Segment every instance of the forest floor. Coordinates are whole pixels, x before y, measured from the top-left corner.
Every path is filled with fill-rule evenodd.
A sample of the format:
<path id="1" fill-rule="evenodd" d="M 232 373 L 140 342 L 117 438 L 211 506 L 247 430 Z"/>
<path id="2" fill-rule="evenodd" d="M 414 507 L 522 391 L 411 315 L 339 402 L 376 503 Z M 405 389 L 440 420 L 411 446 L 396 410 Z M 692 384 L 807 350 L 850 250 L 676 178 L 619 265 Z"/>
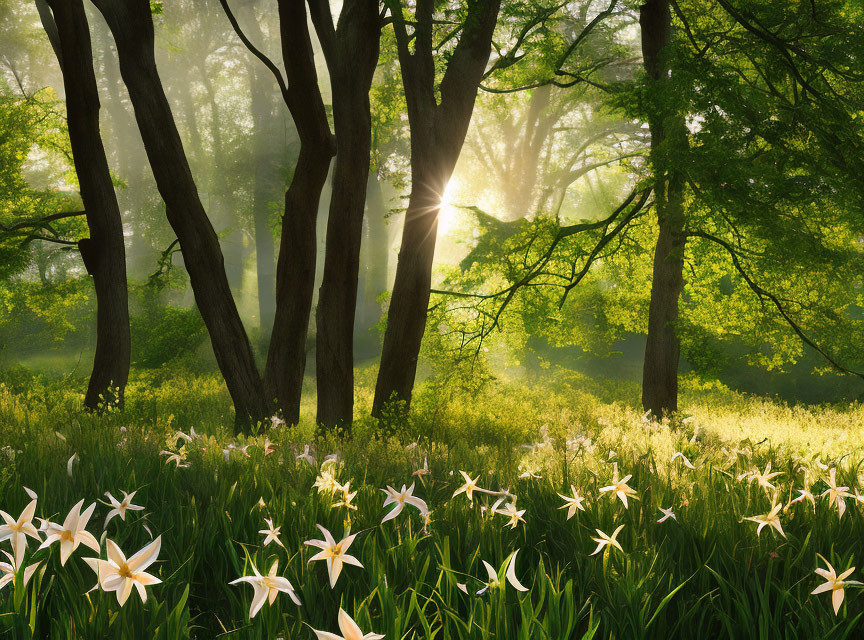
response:
<path id="1" fill-rule="evenodd" d="M 82 413 L 78 386 L 20 378 L 0 388 L 0 507 L 15 521 L 36 494 L 35 516 L 54 522 L 36 536 L 57 541 L 43 549 L 30 535 L 16 580 L 0 579 L 0 633 L 16 638 L 316 638 L 315 629 L 354 638 L 355 629 L 338 613 L 343 608 L 363 631 L 395 640 L 406 638 L 665 638 L 857 638 L 864 632 L 864 595 L 853 581 L 864 574 L 862 567 L 816 595 L 831 565 L 838 575 L 855 566 L 864 549 L 864 445 L 861 406 L 793 407 L 686 380 L 680 420 L 657 424 L 636 410 L 637 388 L 560 372 L 548 378 L 489 384 L 477 391 L 429 381 L 418 391 L 410 418 L 383 430 L 369 419 L 359 419 L 350 439 L 314 438 L 313 425 L 277 426 L 248 437 L 233 437 L 228 399 L 215 376 L 136 374 L 124 409 L 98 417 Z M 148 545 L 147 572 L 162 581 L 127 595 L 94 590 L 96 575 L 84 558 L 115 560 L 105 571 L 122 564 L 108 538 L 129 556 Z M 346 563 L 335 581 L 307 541 L 324 538 L 321 525 L 336 538 L 356 534 L 348 551 L 363 567 Z M 358 414 L 369 404 L 370 371 L 359 371 Z M 133 491 L 131 508 L 105 522 L 116 500 Z M 283 582 L 255 578 L 277 564 L 275 574 L 289 580 L 299 607 Z M 95 503 L 90 519 L 66 516 L 83 499 L 82 510 Z M 60 562 L 64 525 L 71 531 L 67 562 Z M 12 554 L 14 534 L 0 548 Z M 404 511 L 381 521 L 404 501 Z M 0 569 L 11 572 L 14 555 Z M 413 484 L 413 498 L 400 490 Z"/>

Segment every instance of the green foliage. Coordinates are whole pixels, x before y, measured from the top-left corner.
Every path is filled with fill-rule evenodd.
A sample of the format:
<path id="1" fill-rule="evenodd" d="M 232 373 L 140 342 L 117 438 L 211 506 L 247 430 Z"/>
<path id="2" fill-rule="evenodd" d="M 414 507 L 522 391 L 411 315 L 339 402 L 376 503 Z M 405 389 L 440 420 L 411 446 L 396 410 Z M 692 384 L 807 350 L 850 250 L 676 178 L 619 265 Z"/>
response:
<path id="1" fill-rule="evenodd" d="M 163 583 L 149 587 L 146 605 L 133 594 L 122 609 L 112 594 L 90 591 L 96 577 L 80 558 L 94 554 L 81 546 L 61 568 L 55 547 L 37 552 L 31 543 L 27 559 L 45 563 L 28 584 L 7 585 L 0 596 L 0 626 L 13 637 L 189 638 L 193 637 L 312 638 L 309 627 L 336 632 L 336 611 L 344 607 L 363 629 L 396 638 L 754 638 L 851 638 L 863 628 L 861 592 L 847 586 L 845 604 L 835 618 L 828 595 L 812 596 L 821 553 L 839 570 L 854 565 L 864 515 L 852 499 L 842 520 L 823 498 L 814 512 L 806 501 L 781 513 L 786 539 L 766 529 L 759 538 L 745 517 L 768 512 L 772 497 L 756 484 L 735 477 L 771 462 L 784 504 L 800 485 L 821 492 L 825 475 L 816 462 L 836 466 L 843 484 L 861 490 L 860 469 L 841 460 L 862 457 L 861 442 L 837 440 L 862 418 L 860 408 L 812 410 L 788 407 L 685 384 L 685 402 L 694 417 L 674 424 L 648 425 L 634 409 L 598 401 L 596 394 L 621 396 L 620 388 L 558 374 L 512 386 L 494 383 L 442 403 L 437 385 L 420 388 L 412 417 L 390 438 L 377 440 L 362 422 L 351 440 L 321 439 L 313 444 L 319 460 L 338 449 L 337 480 L 350 482 L 358 512 L 331 507 L 331 499 L 310 489 L 319 469 L 295 458 L 313 432 L 311 423 L 290 431 L 282 427 L 234 443 L 249 450 L 228 449 L 232 424 L 224 389 L 212 380 L 185 376 L 157 382 L 150 376 L 131 380 L 125 410 L 98 417 L 81 413 L 78 394 L 34 381 L 20 395 L 0 390 L 0 434 L 6 444 L 0 481 L 3 509 L 16 516 L 27 502 L 22 484 L 39 493 L 38 515 L 58 521 L 76 500 L 138 489 L 134 502 L 146 508 L 112 520 L 104 534 L 131 553 L 159 533 L 163 539 L 159 562 L 151 568 Z M 365 568 L 346 567 L 332 591 L 321 563 L 308 563 L 311 552 L 302 542 L 318 536 L 317 523 L 339 536 L 349 522 L 358 537 L 351 549 Z M 298 608 L 283 594 L 249 621 L 251 588 L 227 582 L 277 561 L 304 605 Z M 414 509 L 381 526 L 382 487 L 408 481 L 427 457 L 430 475 L 415 477 L 417 492 L 433 510 L 428 532 Z M 501 516 L 480 508 L 493 500 L 475 493 L 474 505 L 452 492 L 461 484 L 459 469 L 480 475 L 480 487 L 514 492 L 527 521 L 512 531 Z M 521 595 L 506 582 L 479 595 L 487 579 L 481 560 L 501 568 L 517 547 L 516 576 L 530 591 Z M 626 511 L 617 499 L 598 491 L 611 480 L 614 461 L 640 495 Z M 592 557 L 594 528 L 610 532 L 621 523 L 623 553 L 613 550 Z M 571 483 L 587 497 L 585 508 L 568 521 L 557 492 L 568 494 Z M 261 545 L 265 516 L 281 527 L 283 547 Z M 174 468 L 158 451 L 180 447 L 189 468 Z M 99 505 L 88 529 L 98 532 L 108 507 Z M 660 507 L 673 507 L 678 519 L 657 524 Z M 202 436 L 187 443 L 175 433 L 192 427 Z M 692 471 L 671 457 L 680 450 L 697 466 Z M 70 455 L 78 454 L 69 477 L 66 468 Z M 265 436 L 274 452 L 265 456 Z"/>
<path id="2" fill-rule="evenodd" d="M 139 313 L 132 314 L 130 321 L 133 348 L 132 361 L 136 366 L 146 368 L 158 368 L 166 364 L 194 353 L 207 337 L 205 326 L 197 308 L 182 308 L 169 305 L 148 305 Z"/>

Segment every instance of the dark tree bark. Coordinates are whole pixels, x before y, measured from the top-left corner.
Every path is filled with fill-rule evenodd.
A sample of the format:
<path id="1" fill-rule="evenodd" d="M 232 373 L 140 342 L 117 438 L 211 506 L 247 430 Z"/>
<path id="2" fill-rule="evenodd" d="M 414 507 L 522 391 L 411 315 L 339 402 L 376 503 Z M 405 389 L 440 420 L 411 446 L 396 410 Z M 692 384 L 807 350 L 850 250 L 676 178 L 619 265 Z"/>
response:
<path id="1" fill-rule="evenodd" d="M 301 147 L 291 183 L 285 195 L 285 210 L 282 221 L 276 281 L 276 312 L 268 354 L 265 378 L 276 394 L 279 407 L 287 424 L 296 424 L 299 420 L 300 403 L 306 358 L 306 341 L 314 289 L 317 247 L 316 227 L 320 197 L 335 150 L 335 146 L 319 89 L 305 6 L 298 0 L 279 0 L 279 8 L 282 49 L 287 81 L 284 97 L 300 137 Z"/>
<path id="2" fill-rule="evenodd" d="M 643 370 L 642 406 L 658 418 L 677 411 L 678 373 L 680 354 L 680 340 L 676 330 L 680 294 L 683 288 L 683 264 L 686 239 L 685 230 L 686 219 L 683 203 L 683 177 L 671 162 L 673 149 L 683 149 L 686 145 L 686 124 L 673 108 L 663 106 L 671 103 L 669 97 L 664 95 L 664 85 L 668 84 L 670 70 L 666 53 L 672 37 L 672 24 L 669 0 L 649 0 L 640 8 L 640 19 L 644 65 L 651 87 L 652 114 L 649 118 L 651 137 L 651 156 L 655 182 L 655 195 L 659 233 L 654 255 L 647 342 Z"/>
<path id="3" fill-rule="evenodd" d="M 230 290 L 218 238 L 200 200 L 174 119 L 157 70 L 154 53 L 154 30 L 148 0 L 93 0 L 105 18 L 116 43 L 122 77 L 128 89 L 149 161 L 160 193 L 165 203 L 168 220 L 178 238 L 198 308 L 207 327 L 216 358 L 234 404 L 238 427 L 266 418 L 271 412 L 272 404 L 254 362 L 253 353 Z"/>
<path id="4" fill-rule="evenodd" d="M 440 86 L 440 105 L 436 98 L 432 32 L 434 0 L 418 0 L 415 19 L 414 54 L 410 51 L 409 40 L 399 1 L 393 0 L 390 8 L 393 12 L 411 133 L 411 158 L 412 188 L 406 213 L 396 275 L 389 311 L 373 407 L 373 415 L 380 416 L 385 404 L 396 398 L 410 404 L 422 339 L 425 329 L 439 212 L 442 197 L 457 162 L 469 126 L 478 88 L 490 56 L 492 37 L 500 7 L 500 0 L 479 0 L 471 4 L 459 42 L 450 58 Z"/>
<path id="5" fill-rule="evenodd" d="M 333 94 L 333 113 L 337 146 L 332 195 L 327 227 L 325 260 L 316 315 L 316 367 L 318 398 L 317 421 L 323 427 L 350 427 L 353 419 L 354 383 L 353 373 L 354 359 L 353 339 L 363 219 L 371 148 L 371 123 L 369 93 L 379 54 L 380 27 L 378 0 L 356 0 L 344 4 L 335 29 L 327 0 L 310 0 L 310 11 L 327 62 Z"/>
<path id="6" fill-rule="evenodd" d="M 98 410 L 102 399 L 111 397 L 109 388 L 119 389 L 117 401 L 122 402 L 129 371 L 131 350 L 123 225 L 100 132 L 99 115 L 100 105 L 92 57 L 89 28 L 82 0 L 47 0 L 50 11 L 40 2 L 40 15 L 54 47 L 63 72 L 69 136 L 90 236 L 79 241 L 78 245 L 87 272 L 93 277 L 97 308 L 97 338 L 93 368 L 84 402 L 87 409 Z"/>

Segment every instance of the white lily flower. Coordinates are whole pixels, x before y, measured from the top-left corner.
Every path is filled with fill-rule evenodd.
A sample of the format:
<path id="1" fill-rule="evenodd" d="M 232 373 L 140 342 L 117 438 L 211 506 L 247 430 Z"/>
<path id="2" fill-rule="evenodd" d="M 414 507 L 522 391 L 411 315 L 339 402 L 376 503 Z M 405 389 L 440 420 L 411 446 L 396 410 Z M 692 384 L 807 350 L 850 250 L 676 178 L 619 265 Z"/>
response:
<path id="1" fill-rule="evenodd" d="M 623 524 L 617 527 L 611 536 L 608 535 L 599 529 L 595 529 L 600 538 L 592 538 L 592 540 L 598 543 L 597 549 L 589 555 L 596 555 L 608 545 L 617 548 L 623 553 L 625 552 L 616 538 L 625 525 Z"/>
<path id="2" fill-rule="evenodd" d="M 326 561 L 331 589 L 334 588 L 342 569 L 344 563 L 363 568 L 359 560 L 353 556 L 346 553 L 357 534 L 347 535 L 337 543 L 328 530 L 319 524 L 317 526 L 324 536 L 324 540 L 308 540 L 303 543 L 323 550 L 310 558 L 309 563 L 320 560 Z"/>
<path id="3" fill-rule="evenodd" d="M 505 572 L 505 578 L 518 592 L 527 592 L 528 590 L 517 578 L 515 572 L 515 565 L 517 554 L 521 551 L 517 548 L 507 561 L 507 568 Z M 489 563 L 484 560 L 482 562 L 487 572 L 489 579 L 488 585 L 479 591 L 478 595 L 482 594 L 488 589 L 494 589 L 503 586 L 499 579 L 498 573 L 495 570 Z"/>
<path id="4" fill-rule="evenodd" d="M 799 496 L 793 499 L 784 507 L 784 511 L 788 511 L 792 505 L 803 501 L 808 500 L 811 502 L 814 513 L 816 508 L 815 497 L 809 490 L 805 489 L 798 489 Z"/>
<path id="5" fill-rule="evenodd" d="M 64 566 L 70 555 L 82 543 L 98 553 L 100 549 L 99 543 L 94 536 L 85 530 L 97 503 L 91 504 L 82 514 L 81 509 L 84 502 L 83 498 L 71 509 L 62 526 L 52 523 L 48 523 L 47 537 L 38 549 L 46 548 L 56 542 L 60 542 L 60 550 L 61 566 Z"/>
<path id="6" fill-rule="evenodd" d="M 558 494 L 565 502 L 564 506 L 559 507 L 559 510 L 568 509 L 567 520 L 571 519 L 577 510 L 585 511 L 585 508 L 582 503 L 584 502 L 585 498 L 580 496 L 575 486 L 570 485 L 572 497 L 566 496 L 562 494 Z"/>
<path id="7" fill-rule="evenodd" d="M 814 572 L 827 581 L 811 592 L 813 595 L 831 591 L 833 608 L 836 616 L 844 599 L 844 586 L 849 585 L 862 585 L 861 581 L 845 580 L 855 570 L 855 566 L 838 575 L 832 565 L 823 557 L 822 559 L 828 567 L 828 570 L 817 568 Z"/>
<path id="8" fill-rule="evenodd" d="M 265 519 L 265 523 L 267 524 L 267 528 L 259 530 L 259 534 L 264 534 L 265 536 L 262 546 L 267 547 L 272 541 L 284 548 L 286 548 L 279 538 L 281 527 L 274 527 L 272 519 Z"/>
<path id="9" fill-rule="evenodd" d="M 661 518 L 657 520 L 657 523 L 661 523 L 665 521 L 670 518 L 677 521 L 677 518 L 673 511 L 671 506 L 668 510 L 661 507 L 658 509 L 664 514 Z"/>
<path id="10" fill-rule="evenodd" d="M 619 480 L 618 475 L 617 462 L 614 467 L 612 484 L 599 489 L 600 493 L 609 492 L 617 496 L 622 502 L 626 510 L 628 507 L 628 497 L 638 500 L 637 492 L 626 483 L 632 478 L 632 474 L 629 474 Z"/>
<path id="11" fill-rule="evenodd" d="M 763 473 L 759 473 L 758 470 L 751 475 L 749 479 L 751 481 L 756 481 L 758 485 L 766 489 L 766 491 L 772 491 L 777 488 L 769 481 L 775 477 L 783 474 L 783 472 L 771 472 L 771 463 L 769 461 Z"/>
<path id="12" fill-rule="evenodd" d="M 387 496 L 383 506 L 383 509 L 392 504 L 396 506 L 390 512 L 386 514 L 382 520 L 382 524 L 397 517 L 402 511 L 406 504 L 414 506 L 423 514 L 428 513 L 428 507 L 425 501 L 413 495 L 415 484 L 414 483 L 408 488 L 403 484 L 400 492 L 388 485 L 387 488 L 382 490 Z"/>
<path id="13" fill-rule="evenodd" d="M 253 598 L 249 612 L 250 620 L 258 613 L 266 600 L 271 606 L 280 592 L 287 593 L 296 605 L 301 606 L 301 602 L 298 598 L 292 585 L 288 579 L 277 575 L 278 569 L 278 560 L 271 565 L 268 575 L 262 576 L 254 565 L 252 565 L 254 576 L 244 576 L 230 582 L 231 586 L 245 581 L 253 586 Z"/>
<path id="14" fill-rule="evenodd" d="M 13 583 L 17 570 L 17 565 L 13 556 L 4 550 L 3 553 L 9 560 L 9 562 L 4 562 L 0 561 L 0 573 L 3 573 L 0 577 L 0 590 L 8 584 Z M 23 575 L 23 585 L 26 586 L 33 574 L 39 567 L 42 563 L 38 562 L 25 567 Z"/>
<path id="15" fill-rule="evenodd" d="M 16 567 L 21 566 L 27 544 L 26 536 L 39 540 L 38 532 L 32 523 L 38 499 L 34 498 L 25 508 L 17 520 L 4 511 L 0 510 L 0 516 L 4 520 L 4 524 L 0 526 L 0 542 L 10 540 L 14 555 L 14 563 Z"/>
<path id="16" fill-rule="evenodd" d="M 161 548 L 161 536 L 159 536 L 127 560 L 121 549 L 110 539 L 106 539 L 107 556 L 109 560 L 103 560 L 99 558 L 83 558 L 97 575 L 97 585 L 107 592 L 115 592 L 118 603 L 122 608 L 134 587 L 137 591 L 142 602 L 146 604 L 147 596 L 145 587 L 161 583 L 161 580 L 145 571 L 157 558 Z"/>
<path id="17" fill-rule="evenodd" d="M 831 468 L 828 483 L 829 487 L 826 491 L 822 493 L 820 497 L 829 496 L 829 507 L 836 503 L 838 510 L 838 519 L 842 518 L 846 508 L 845 502 L 845 498 L 854 497 L 849 492 L 849 487 L 843 486 L 837 486 L 836 477 L 836 469 Z"/>
<path id="18" fill-rule="evenodd" d="M 503 509 L 493 509 L 494 513 L 508 517 L 509 519 L 505 526 L 509 526 L 515 529 L 518 525 L 519 522 L 525 523 L 523 516 L 527 510 L 517 510 L 515 502 L 508 502 Z"/>
<path id="19" fill-rule="evenodd" d="M 785 533 L 783 532 L 779 517 L 779 513 L 783 506 L 782 504 L 775 504 L 768 514 L 750 517 L 745 517 L 744 520 L 752 521 L 758 524 L 757 531 L 757 537 L 761 534 L 761 530 L 766 526 L 771 526 L 781 534 L 785 538 Z"/>
<path id="20" fill-rule="evenodd" d="M 107 528 L 108 523 L 116 516 L 120 516 L 121 520 L 125 522 L 126 510 L 137 511 L 144 510 L 143 506 L 136 505 L 131 502 L 137 492 L 137 490 L 127 494 L 125 491 L 122 491 L 124 497 L 122 501 L 117 501 L 110 492 L 104 493 L 109 500 L 113 508 L 109 511 L 106 517 L 103 528 Z"/>
<path id="21" fill-rule="evenodd" d="M 477 484 L 481 475 L 479 475 L 473 481 L 468 473 L 460 470 L 459 472 L 465 481 L 465 484 L 455 491 L 452 497 L 454 497 L 462 493 L 464 493 L 473 504 L 473 492 L 480 489 Z"/>
<path id="22" fill-rule="evenodd" d="M 333 633 L 312 629 L 318 640 L 382 640 L 385 636 L 380 634 L 368 633 L 364 635 L 361 629 L 351 617 L 340 607 L 338 618 L 338 623 L 342 636 L 337 635 Z"/>

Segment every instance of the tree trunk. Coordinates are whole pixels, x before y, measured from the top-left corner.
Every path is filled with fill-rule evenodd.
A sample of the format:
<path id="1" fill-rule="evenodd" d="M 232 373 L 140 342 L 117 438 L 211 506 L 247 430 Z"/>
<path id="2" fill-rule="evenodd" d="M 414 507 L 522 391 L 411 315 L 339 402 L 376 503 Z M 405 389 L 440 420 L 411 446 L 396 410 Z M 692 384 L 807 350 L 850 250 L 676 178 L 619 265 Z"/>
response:
<path id="1" fill-rule="evenodd" d="M 287 81 L 286 101 L 301 140 L 301 148 L 291 183 L 285 195 L 285 211 L 283 216 L 276 279 L 276 311 L 266 366 L 265 379 L 276 395 L 279 407 L 287 424 L 298 424 L 302 387 L 306 358 L 306 340 L 314 290 L 317 249 L 316 225 L 321 194 L 335 148 L 320 93 L 304 3 L 291 0 L 279 0 L 279 8 L 282 49 Z"/>
<path id="2" fill-rule="evenodd" d="M 682 149 L 687 145 L 685 121 L 674 109 L 656 108 L 649 118 L 651 137 L 651 156 L 655 180 L 655 194 L 659 233 L 654 256 L 646 349 L 643 370 L 642 406 L 658 418 L 677 411 L 678 373 L 680 354 L 680 340 L 676 331 L 679 301 L 683 286 L 683 263 L 686 238 L 684 231 L 686 222 L 683 203 L 683 178 L 672 164 L 672 148 Z M 650 101 L 654 105 L 669 104 L 668 96 L 659 98 L 669 78 L 669 67 L 664 53 L 672 39 L 671 11 L 668 0 L 650 0 L 641 6 L 640 17 L 644 65 L 655 97 Z"/>
<path id="3" fill-rule="evenodd" d="M 440 175 L 437 171 L 427 170 L 418 162 L 414 162 L 412 148 L 412 190 L 405 216 L 402 239 L 382 350 L 381 364 L 377 380 L 373 412 L 379 418 L 386 403 L 395 399 L 410 404 L 422 340 L 425 330 L 427 311 L 430 294 L 432 266 L 435 249 L 441 196 L 447 184 L 436 183 L 432 176 Z"/>
<path id="4" fill-rule="evenodd" d="M 74 162 L 84 204 L 90 237 L 79 241 L 79 247 L 87 272 L 93 277 L 97 307 L 97 337 L 93 368 L 84 402 L 86 407 L 93 410 L 99 409 L 102 399 L 122 402 L 129 371 L 131 350 L 123 225 L 100 132 L 99 113 L 100 105 L 92 58 L 89 28 L 82 0 L 47 0 L 53 14 L 53 22 L 49 12 L 40 11 L 48 33 L 56 38 L 56 52 L 62 68 L 65 89 L 68 127 Z M 112 388 L 119 390 L 114 398 Z"/>
<path id="5" fill-rule="evenodd" d="M 404 401 L 406 410 L 410 404 L 422 339 L 425 329 L 440 203 L 462 149 L 472 115 L 478 88 L 490 56 L 492 37 L 500 7 L 500 0 L 481 0 L 471 4 L 459 42 L 450 57 L 439 88 L 440 101 L 436 98 L 432 32 L 434 2 L 430 0 L 416 3 L 414 53 L 411 53 L 404 21 L 398 16 L 395 25 L 411 132 L 412 190 L 406 214 L 393 292 L 389 310 L 373 406 L 373 416 L 380 417 L 387 402 L 395 399 Z"/>
<path id="6" fill-rule="evenodd" d="M 343 6 L 335 33 L 331 25 L 312 14 L 326 56 L 333 92 L 333 108 L 337 150 L 333 179 L 333 189 L 327 227 L 325 261 L 316 314 L 316 371 L 318 396 L 317 423 L 327 428 L 341 426 L 349 429 L 353 419 L 354 381 L 353 335 L 358 283 L 359 261 L 371 146 L 371 122 L 369 92 L 379 53 L 380 29 L 377 0 L 356 0 Z"/>
<path id="7" fill-rule="evenodd" d="M 252 350 L 230 291 L 218 238 L 202 205 L 156 66 L 154 54 L 154 34 L 149 2 L 145 0 L 95 0 L 95 4 L 105 18 L 114 37 L 118 52 L 122 77 L 128 89 L 147 154 L 159 191 L 165 203 L 168 220 L 178 238 L 198 308 L 207 327 L 216 358 L 234 404 L 238 427 L 266 418 L 271 413 L 272 405 L 255 365 Z"/>

